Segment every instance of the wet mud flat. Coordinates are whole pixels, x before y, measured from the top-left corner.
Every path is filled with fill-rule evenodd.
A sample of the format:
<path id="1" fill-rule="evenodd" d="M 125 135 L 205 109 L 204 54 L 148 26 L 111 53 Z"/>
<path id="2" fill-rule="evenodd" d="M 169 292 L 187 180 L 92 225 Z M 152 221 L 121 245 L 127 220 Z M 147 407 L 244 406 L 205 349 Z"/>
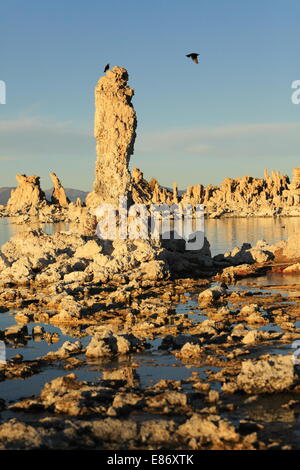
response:
<path id="1" fill-rule="evenodd" d="M 0 365 L 0 446 L 4 449 L 14 448 L 161 449 L 300 449 L 300 381 L 297 361 L 293 361 L 300 338 L 300 285 L 296 276 L 268 275 L 263 277 L 244 279 L 230 285 L 214 281 L 186 279 L 162 282 L 158 285 L 133 289 L 130 296 L 117 298 L 114 290 L 107 287 L 93 293 L 90 316 L 65 322 L 51 323 L 51 309 L 41 310 L 34 293 L 32 302 L 18 290 L 7 288 L 1 299 L 0 327 L 2 340 L 6 347 L 6 364 Z M 221 294 L 216 300 L 210 293 L 215 290 Z"/>

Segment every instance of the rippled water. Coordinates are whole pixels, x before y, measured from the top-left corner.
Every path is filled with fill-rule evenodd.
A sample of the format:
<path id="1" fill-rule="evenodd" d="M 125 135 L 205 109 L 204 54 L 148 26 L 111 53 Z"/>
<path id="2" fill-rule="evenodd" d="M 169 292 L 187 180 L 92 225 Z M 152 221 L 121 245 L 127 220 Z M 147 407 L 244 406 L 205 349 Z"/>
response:
<path id="1" fill-rule="evenodd" d="M 253 217 L 251 218 L 239 218 L 209 219 L 205 220 L 205 234 L 210 243 L 213 256 L 214 255 L 225 252 L 245 242 L 251 243 L 253 245 L 259 240 L 263 239 L 272 244 L 284 239 L 300 231 L 300 217 L 295 217 L 261 218 Z M 10 223 L 8 219 L 0 219 L 0 246 L 12 236 L 21 231 L 24 231 L 25 226 Z M 71 229 L 68 224 L 62 222 L 54 224 L 31 224 L 31 226 L 36 228 L 40 226 L 46 233 L 52 233 L 58 231 L 67 230 Z"/>

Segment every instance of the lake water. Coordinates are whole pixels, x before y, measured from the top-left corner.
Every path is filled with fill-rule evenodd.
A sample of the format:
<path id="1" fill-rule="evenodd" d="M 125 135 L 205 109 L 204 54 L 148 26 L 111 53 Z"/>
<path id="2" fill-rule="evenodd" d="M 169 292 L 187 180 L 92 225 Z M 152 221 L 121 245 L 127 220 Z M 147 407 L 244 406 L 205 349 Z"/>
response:
<path id="1" fill-rule="evenodd" d="M 300 217 L 257 218 L 253 217 L 251 218 L 239 218 L 209 219 L 205 220 L 205 235 L 210 242 L 212 254 L 214 255 L 225 252 L 245 242 L 251 243 L 253 246 L 259 240 L 263 239 L 272 244 L 284 239 L 300 231 Z M 0 221 L 0 246 L 17 233 L 24 230 L 25 226 L 10 223 L 8 219 L 2 218 Z M 40 226 L 46 233 L 51 233 L 71 229 L 69 225 L 63 222 L 54 224 L 31 224 L 36 228 Z"/>

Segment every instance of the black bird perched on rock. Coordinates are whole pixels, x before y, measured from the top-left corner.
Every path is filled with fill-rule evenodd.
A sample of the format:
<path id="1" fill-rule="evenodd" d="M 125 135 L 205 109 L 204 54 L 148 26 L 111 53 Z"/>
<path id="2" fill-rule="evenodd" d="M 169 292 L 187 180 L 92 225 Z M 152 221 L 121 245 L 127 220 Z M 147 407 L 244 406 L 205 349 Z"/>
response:
<path id="1" fill-rule="evenodd" d="M 104 74 L 108 69 L 109 71 L 110 65 L 110 64 L 107 64 L 104 69 Z"/>
<path id="2" fill-rule="evenodd" d="M 189 53 L 191 54 L 187 54 L 186 57 L 191 58 L 196 64 L 200 63 L 198 61 L 198 58 L 199 54 L 195 53 Z"/>

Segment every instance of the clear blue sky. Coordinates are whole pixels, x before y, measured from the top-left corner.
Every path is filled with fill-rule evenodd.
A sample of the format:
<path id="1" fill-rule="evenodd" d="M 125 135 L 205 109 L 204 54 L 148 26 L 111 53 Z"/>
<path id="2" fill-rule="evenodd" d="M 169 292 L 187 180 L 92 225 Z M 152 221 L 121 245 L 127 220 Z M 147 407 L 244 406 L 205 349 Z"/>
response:
<path id="1" fill-rule="evenodd" d="M 7 84 L 7 104 L 0 107 L 0 186 L 15 185 L 15 173 L 39 174 L 44 188 L 51 187 L 48 171 L 56 171 L 65 186 L 87 190 L 91 189 L 94 174 L 95 142 L 93 137 L 94 87 L 106 63 L 124 66 L 129 70 L 130 84 L 135 90 L 134 104 L 138 117 L 137 142 L 131 165 L 141 168 L 147 178 L 156 176 L 162 184 L 169 185 L 176 180 L 181 188 L 190 184 L 219 184 L 226 176 L 236 177 L 248 174 L 261 177 L 264 167 L 290 173 L 293 166 L 300 166 L 300 107 L 291 103 L 291 82 L 300 78 L 300 32 L 299 28 L 300 4 L 298 0 L 185 0 L 129 0 L 125 1 L 79 0 L 11 0 L 1 5 L 0 30 L 0 45 L 1 59 L 0 78 Z M 200 52 L 200 64 L 196 65 L 185 57 L 186 52 Z"/>

